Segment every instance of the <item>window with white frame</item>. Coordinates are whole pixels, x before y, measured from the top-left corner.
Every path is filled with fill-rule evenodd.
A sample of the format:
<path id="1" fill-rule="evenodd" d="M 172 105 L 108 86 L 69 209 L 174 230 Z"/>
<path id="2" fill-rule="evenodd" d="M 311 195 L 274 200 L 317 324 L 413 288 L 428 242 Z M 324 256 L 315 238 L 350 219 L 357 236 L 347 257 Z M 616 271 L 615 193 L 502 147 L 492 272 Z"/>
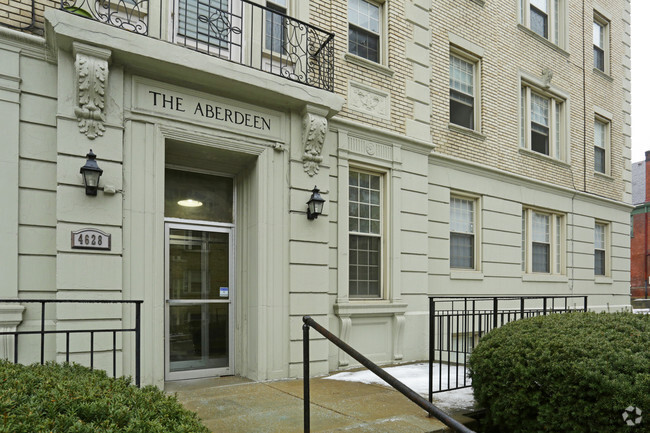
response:
<path id="1" fill-rule="evenodd" d="M 608 156 L 609 152 L 609 122 L 597 116 L 594 122 L 594 170 L 599 173 L 606 174 L 609 172 Z"/>
<path id="2" fill-rule="evenodd" d="M 563 270 L 563 229 L 564 215 L 530 209 L 523 209 L 522 214 L 522 271 L 528 273 L 562 274 Z"/>
<path id="3" fill-rule="evenodd" d="M 350 53 L 375 62 L 380 63 L 380 53 L 382 13 L 382 8 L 379 3 L 363 0 L 348 0 L 348 14 L 349 30 L 348 34 L 349 48 Z"/>
<path id="4" fill-rule="evenodd" d="M 597 276 L 603 276 L 607 275 L 607 242 L 608 224 L 596 222 L 594 230 L 594 274 Z"/>
<path id="5" fill-rule="evenodd" d="M 287 0 L 267 0 L 266 5 L 268 9 L 265 12 L 265 49 L 269 50 L 276 53 L 282 53 L 284 52 L 286 37 L 286 27 L 283 16 L 287 14 Z"/>
<path id="6" fill-rule="evenodd" d="M 470 129 L 476 129 L 478 123 L 477 120 L 477 87 L 478 59 L 459 55 L 455 52 L 451 52 L 449 60 L 450 112 L 450 122 L 457 125 Z"/>
<path id="7" fill-rule="evenodd" d="M 382 256 L 383 244 L 382 240 L 383 232 L 382 209 L 382 175 L 380 174 L 350 169 L 349 174 L 349 294 L 350 298 L 379 298 L 383 297 L 382 288 Z"/>
<path id="8" fill-rule="evenodd" d="M 472 198 L 460 197 L 451 196 L 450 201 L 450 268 L 472 269 L 476 269 L 476 200 Z"/>
<path id="9" fill-rule="evenodd" d="M 593 46 L 594 68 L 606 73 L 608 73 L 608 56 L 609 34 L 609 24 L 607 20 L 598 14 L 594 12 L 593 31 Z"/>
<path id="10" fill-rule="evenodd" d="M 520 0 L 520 23 L 542 37 L 557 45 L 563 45 L 564 2 L 564 0 Z"/>
<path id="11" fill-rule="evenodd" d="M 231 36 L 232 14 L 229 7 L 229 0 L 208 0 L 204 1 L 192 0 L 187 0 L 178 3 L 177 34 L 186 45 L 190 42 L 198 44 L 196 47 L 207 50 L 211 47 L 228 48 Z"/>
<path id="12" fill-rule="evenodd" d="M 521 93 L 520 128 L 520 143 L 521 147 L 561 160 L 565 160 L 565 134 L 564 130 L 566 121 L 565 101 L 547 91 L 543 91 L 528 84 L 522 82 Z"/>

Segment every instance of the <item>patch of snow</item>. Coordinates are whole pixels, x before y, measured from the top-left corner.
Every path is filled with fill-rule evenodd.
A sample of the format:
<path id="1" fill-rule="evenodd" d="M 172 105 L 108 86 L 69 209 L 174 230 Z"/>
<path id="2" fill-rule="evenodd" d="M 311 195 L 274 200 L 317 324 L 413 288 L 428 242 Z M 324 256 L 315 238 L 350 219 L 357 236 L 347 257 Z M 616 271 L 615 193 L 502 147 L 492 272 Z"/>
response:
<path id="1" fill-rule="evenodd" d="M 385 371 L 422 396 L 428 397 L 428 363 L 418 363 L 384 368 Z M 469 387 L 456 390 L 437 393 L 433 395 L 434 405 L 447 410 L 470 409 L 474 408 L 473 390 Z M 362 371 L 337 373 L 324 379 L 384 385 L 388 387 L 389 385 L 369 370 L 360 370 Z M 464 367 L 458 367 L 458 372 L 455 366 L 448 366 L 444 365 L 442 369 L 442 388 L 446 388 L 450 380 L 452 386 L 463 383 L 463 377 L 466 373 Z M 439 385 L 440 379 L 436 366 L 434 364 L 434 389 Z M 466 384 L 471 385 L 469 377 Z"/>

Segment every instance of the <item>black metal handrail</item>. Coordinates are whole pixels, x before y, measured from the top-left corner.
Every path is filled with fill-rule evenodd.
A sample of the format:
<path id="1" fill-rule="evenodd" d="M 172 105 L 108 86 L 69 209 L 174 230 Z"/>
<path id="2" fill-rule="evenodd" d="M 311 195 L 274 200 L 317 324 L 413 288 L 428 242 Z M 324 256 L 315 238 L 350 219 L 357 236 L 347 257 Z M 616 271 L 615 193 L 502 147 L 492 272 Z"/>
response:
<path id="1" fill-rule="evenodd" d="M 107 300 L 37 299 L 0 299 L 0 304 L 5 303 L 23 304 L 30 303 L 37 303 L 41 304 L 40 330 L 30 331 L 12 331 L 0 332 L 0 335 L 14 335 L 14 363 L 18 363 L 19 335 L 40 335 L 40 365 L 45 363 L 45 336 L 51 334 L 66 334 L 66 363 L 70 358 L 70 334 L 90 334 L 90 369 L 94 369 L 94 338 L 96 333 L 112 333 L 113 349 L 112 347 L 113 377 L 116 377 L 117 363 L 117 333 L 133 332 L 135 337 L 135 375 L 134 379 L 136 386 L 140 387 L 141 377 L 141 310 L 142 300 Z M 45 330 L 45 305 L 50 304 L 62 304 L 64 303 L 105 304 L 119 304 L 126 305 L 133 304 L 135 308 L 135 322 L 133 328 L 111 328 L 89 329 Z"/>
<path id="2" fill-rule="evenodd" d="M 303 380 L 304 384 L 304 432 L 309 433 L 310 429 L 309 362 L 309 327 L 313 328 L 322 335 L 342 350 L 378 376 L 395 389 L 433 416 L 455 431 L 463 433 L 474 433 L 474 432 L 431 403 L 397 379 L 379 367 L 374 363 L 357 351 L 324 328 L 308 316 L 303 316 L 303 370 L 304 376 Z"/>
<path id="3" fill-rule="evenodd" d="M 429 388 L 428 398 L 431 402 L 433 393 L 453 390 L 471 386 L 466 375 L 467 362 L 476 344 L 486 333 L 507 323 L 529 317 L 558 313 L 587 310 L 587 296 L 517 296 L 497 297 L 481 296 L 469 297 L 447 296 L 429 296 L 430 305 L 429 318 Z M 437 362 L 438 385 L 434 391 L 434 366 Z M 448 382 L 444 386 L 443 377 L 445 369 Z M 452 375 L 452 364 L 455 368 Z M 575 301 L 570 305 L 569 300 Z"/>

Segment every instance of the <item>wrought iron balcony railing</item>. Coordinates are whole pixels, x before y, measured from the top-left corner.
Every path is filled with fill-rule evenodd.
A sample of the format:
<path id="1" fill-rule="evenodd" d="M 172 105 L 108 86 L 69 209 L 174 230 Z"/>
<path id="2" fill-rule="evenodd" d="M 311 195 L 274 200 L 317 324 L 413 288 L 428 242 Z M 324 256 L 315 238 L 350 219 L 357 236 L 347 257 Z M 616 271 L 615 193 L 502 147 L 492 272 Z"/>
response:
<path id="1" fill-rule="evenodd" d="M 333 34 L 322 30 L 275 10 L 244 0 L 175 0 L 176 19 L 174 29 L 175 42 L 188 48 L 283 77 L 290 80 L 326 90 L 333 91 Z"/>
<path id="2" fill-rule="evenodd" d="M 333 34 L 291 17 L 280 11 L 245 0 L 173 0 L 173 22 L 171 39 L 176 43 L 190 49 L 272 74 L 313 87 L 333 91 L 334 71 Z M 149 27 L 149 0 L 60 0 L 62 10 L 139 34 L 152 36 Z"/>

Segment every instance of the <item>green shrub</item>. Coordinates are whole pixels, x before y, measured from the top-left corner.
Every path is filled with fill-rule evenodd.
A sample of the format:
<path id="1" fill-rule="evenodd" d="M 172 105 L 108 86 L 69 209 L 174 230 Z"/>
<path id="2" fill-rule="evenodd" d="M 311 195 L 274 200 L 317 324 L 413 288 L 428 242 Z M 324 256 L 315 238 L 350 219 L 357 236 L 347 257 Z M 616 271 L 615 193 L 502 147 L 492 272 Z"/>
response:
<path id="1" fill-rule="evenodd" d="M 16 365 L 0 360 L 0 432 L 23 433 L 48 432 L 82 433 L 99 432 L 159 433 L 178 432 L 188 433 L 209 432 L 199 423 L 197 415 L 184 409 L 174 397 L 166 396 L 158 389 L 150 386 L 140 389 L 130 384 L 129 378 L 110 379 L 104 371 L 91 371 L 87 368 L 77 365 L 49 363 L 45 365 Z"/>
<path id="2" fill-rule="evenodd" d="M 488 430 L 502 433 L 563 432 L 650 432 L 650 315 L 635 315 L 630 313 L 602 314 L 583 313 L 555 314 L 513 322 L 492 331 L 482 339 L 473 352 L 469 364 L 475 399 L 487 412 Z M 642 409 L 642 422 L 631 427 L 623 420 L 623 412 L 630 406 Z M 634 422 L 638 418 L 635 412 L 630 418 Z"/>

